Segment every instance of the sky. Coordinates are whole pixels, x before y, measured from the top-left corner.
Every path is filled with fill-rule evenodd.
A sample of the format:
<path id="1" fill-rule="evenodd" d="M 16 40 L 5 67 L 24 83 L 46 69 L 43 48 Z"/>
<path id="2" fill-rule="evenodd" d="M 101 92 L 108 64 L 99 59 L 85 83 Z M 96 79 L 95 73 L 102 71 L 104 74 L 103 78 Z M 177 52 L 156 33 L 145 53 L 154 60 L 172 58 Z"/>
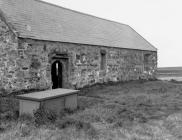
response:
<path id="1" fill-rule="evenodd" d="M 71 9 L 103 18 L 111 20 L 130 25 L 134 29 L 147 40 L 158 49 L 158 66 L 163 67 L 182 66 L 182 61 L 179 60 L 182 59 L 182 0 L 43 0 L 52 3 Z"/>

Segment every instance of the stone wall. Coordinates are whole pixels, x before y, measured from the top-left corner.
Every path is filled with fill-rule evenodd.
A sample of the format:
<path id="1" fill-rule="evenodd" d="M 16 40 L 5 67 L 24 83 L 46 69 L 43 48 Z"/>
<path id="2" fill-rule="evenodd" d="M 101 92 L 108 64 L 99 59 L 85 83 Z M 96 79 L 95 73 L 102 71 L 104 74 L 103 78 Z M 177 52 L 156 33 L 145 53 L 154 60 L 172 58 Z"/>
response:
<path id="1" fill-rule="evenodd" d="M 19 44 L 22 49 L 22 59 L 17 60 L 23 66 L 19 66 L 20 70 L 21 76 L 24 80 L 24 88 L 30 87 L 35 88 L 51 87 L 52 86 L 51 77 L 51 67 L 52 59 L 55 54 L 66 55 L 68 56 L 68 60 L 64 63 L 65 71 L 63 72 L 64 78 L 64 88 L 81 88 L 85 86 L 94 84 L 112 81 L 116 82 L 119 81 L 123 81 L 136 80 L 142 78 L 148 79 L 149 78 L 154 78 L 157 65 L 157 53 L 155 52 L 134 50 L 113 48 L 99 46 L 83 45 L 79 44 L 63 43 L 57 43 L 45 41 L 38 41 L 27 39 L 22 39 Z M 104 52 L 106 56 L 106 66 L 104 70 L 101 70 L 101 53 Z M 148 55 L 147 61 L 146 63 L 143 56 Z M 23 60 L 24 64 L 21 63 Z"/>
<path id="2" fill-rule="evenodd" d="M 0 95 L 5 93 L 11 91 L 12 85 L 15 79 L 16 72 L 18 71 L 18 67 L 16 65 L 16 60 L 19 56 L 17 48 L 18 46 L 18 40 L 15 36 L 9 29 L 7 25 L 0 19 Z"/>
<path id="3" fill-rule="evenodd" d="M 149 78 L 154 78 L 157 65 L 157 53 L 155 52 L 135 50 L 123 49 L 109 47 L 85 45 L 68 43 L 51 42 L 47 41 L 41 41 L 29 39 L 18 39 L 11 33 L 7 27 L 4 22 L 0 21 L 0 81 L 1 93 L 4 92 L 10 93 L 15 91 L 35 89 L 49 89 L 52 87 L 51 72 L 51 65 L 54 61 L 53 57 L 60 56 L 60 60 L 63 65 L 63 88 L 81 88 L 88 85 L 92 85 L 96 83 L 100 83 L 112 81 L 121 81 L 136 80 L 142 78 L 148 79 Z M 106 64 L 105 69 L 101 70 L 101 53 L 105 53 L 106 60 Z M 148 55 L 147 60 L 143 60 L 146 53 Z"/>

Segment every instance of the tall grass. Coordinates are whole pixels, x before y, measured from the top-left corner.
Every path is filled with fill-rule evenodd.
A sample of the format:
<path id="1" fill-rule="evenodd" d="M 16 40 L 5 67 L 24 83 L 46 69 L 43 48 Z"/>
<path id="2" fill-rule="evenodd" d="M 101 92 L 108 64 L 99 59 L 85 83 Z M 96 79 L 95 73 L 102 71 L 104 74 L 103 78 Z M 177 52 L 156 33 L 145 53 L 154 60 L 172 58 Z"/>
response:
<path id="1" fill-rule="evenodd" d="M 79 107 L 78 110 L 72 111 L 68 110 L 64 110 L 57 114 L 53 112 L 45 110 L 41 108 L 34 113 L 34 118 L 26 115 L 22 116 L 18 119 L 10 119 L 4 118 L 0 128 L 0 139 L 44 139 L 55 139 L 76 140 L 74 139 L 83 140 L 91 139 L 108 140 L 114 139 L 129 140 L 164 140 L 168 139 L 173 140 L 180 140 L 182 137 L 181 133 L 182 129 L 182 89 L 182 84 L 173 82 L 159 81 L 137 82 L 133 81 L 128 83 L 120 83 L 104 86 L 93 86 L 78 98 Z"/>

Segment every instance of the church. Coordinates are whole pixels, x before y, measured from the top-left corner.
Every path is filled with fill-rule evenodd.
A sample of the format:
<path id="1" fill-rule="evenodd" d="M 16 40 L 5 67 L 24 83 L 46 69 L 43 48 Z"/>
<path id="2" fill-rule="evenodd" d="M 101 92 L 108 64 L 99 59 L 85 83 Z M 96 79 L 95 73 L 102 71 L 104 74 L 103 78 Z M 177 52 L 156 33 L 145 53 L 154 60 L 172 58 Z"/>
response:
<path id="1" fill-rule="evenodd" d="M 82 13 L 38 0 L 0 0 L 0 92 L 4 91 L 9 92 L 33 89 L 53 89 L 60 88 L 77 89 L 92 85 L 99 83 L 115 82 L 124 81 L 144 79 L 151 79 L 155 78 L 157 66 L 157 49 L 133 29 L 128 25 L 100 18 L 90 15 Z"/>

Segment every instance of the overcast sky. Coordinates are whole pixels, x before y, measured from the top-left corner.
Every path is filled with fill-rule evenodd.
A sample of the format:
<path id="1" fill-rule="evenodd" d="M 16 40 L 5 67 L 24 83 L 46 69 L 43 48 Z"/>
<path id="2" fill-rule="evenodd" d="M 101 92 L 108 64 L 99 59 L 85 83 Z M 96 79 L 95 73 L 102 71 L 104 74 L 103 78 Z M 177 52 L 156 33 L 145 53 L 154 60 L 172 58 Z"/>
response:
<path id="1" fill-rule="evenodd" d="M 182 0 L 43 0 L 45 1 L 59 5 L 67 8 L 86 13 L 100 17 L 108 19 L 127 24 L 131 26 L 140 34 L 158 49 L 158 66 L 182 66 Z"/>

